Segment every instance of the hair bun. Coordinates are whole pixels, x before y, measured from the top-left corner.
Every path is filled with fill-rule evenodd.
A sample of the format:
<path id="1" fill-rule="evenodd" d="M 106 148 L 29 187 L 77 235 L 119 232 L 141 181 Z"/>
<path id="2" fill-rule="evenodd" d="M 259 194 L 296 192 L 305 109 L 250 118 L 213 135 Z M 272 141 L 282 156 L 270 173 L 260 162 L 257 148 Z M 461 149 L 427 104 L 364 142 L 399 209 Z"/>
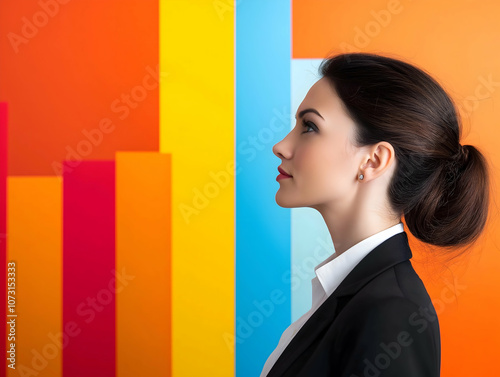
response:
<path id="1" fill-rule="evenodd" d="M 459 177 L 462 170 L 463 170 L 467 160 L 468 154 L 469 153 L 466 145 L 459 144 L 458 152 L 451 156 L 445 163 L 443 169 L 445 173 L 446 182 L 448 187 L 452 186 L 451 190 L 453 191 L 453 187 L 455 182 Z"/>
<path id="2" fill-rule="evenodd" d="M 424 196 L 419 204 L 405 215 L 410 231 L 418 238 L 425 242 L 440 246 L 455 246 L 469 244 L 477 239 L 486 222 L 489 203 L 488 196 L 489 181 L 486 158 L 472 145 L 464 145 L 459 147 L 459 151 L 443 166 L 440 174 L 436 171 L 434 178 L 433 189 Z"/>
<path id="3" fill-rule="evenodd" d="M 469 149 L 470 145 L 463 145 L 459 144 L 459 152 L 458 152 L 456 157 L 458 161 L 464 162 L 467 160 L 469 153 Z"/>

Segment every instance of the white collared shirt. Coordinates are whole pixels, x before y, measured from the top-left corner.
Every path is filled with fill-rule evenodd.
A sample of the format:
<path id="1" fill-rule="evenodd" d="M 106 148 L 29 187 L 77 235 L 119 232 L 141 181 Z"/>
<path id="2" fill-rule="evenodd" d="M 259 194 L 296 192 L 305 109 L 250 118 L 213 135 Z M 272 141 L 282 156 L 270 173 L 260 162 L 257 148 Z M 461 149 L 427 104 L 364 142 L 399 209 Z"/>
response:
<path id="1" fill-rule="evenodd" d="M 315 272 L 316 276 L 311 280 L 312 288 L 312 304 L 311 309 L 289 326 L 283 333 L 276 348 L 270 355 L 267 360 L 261 373 L 260 377 L 265 377 L 281 354 L 302 326 L 321 305 L 335 290 L 345 278 L 364 257 L 377 246 L 391 237 L 404 231 L 403 223 L 401 222 L 391 227 L 381 231 L 359 242 L 341 254 L 334 253 L 315 267 Z"/>

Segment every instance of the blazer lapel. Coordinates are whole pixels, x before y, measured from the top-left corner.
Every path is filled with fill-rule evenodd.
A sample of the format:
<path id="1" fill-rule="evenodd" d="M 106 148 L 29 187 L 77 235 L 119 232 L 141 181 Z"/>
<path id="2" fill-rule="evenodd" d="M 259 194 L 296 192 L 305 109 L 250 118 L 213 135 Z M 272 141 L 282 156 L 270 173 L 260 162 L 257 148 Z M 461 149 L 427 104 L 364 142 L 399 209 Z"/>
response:
<path id="1" fill-rule="evenodd" d="M 277 377 L 282 376 L 285 372 L 293 363 L 311 344 L 335 318 L 339 297 L 353 295 L 367 283 L 383 271 L 412 257 L 411 251 L 408 242 L 407 233 L 403 232 L 395 235 L 385 241 L 375 248 L 363 258 L 347 276 L 337 288 L 313 314 L 306 322 L 292 339 L 275 363 L 266 377 Z"/>
<path id="2" fill-rule="evenodd" d="M 335 313 L 338 303 L 337 298 L 331 295 L 313 314 L 292 339 L 291 341 L 277 360 L 266 377 L 277 377 L 282 375 L 292 364 L 309 346 L 323 331 L 331 322 L 334 319 L 332 313 Z"/>

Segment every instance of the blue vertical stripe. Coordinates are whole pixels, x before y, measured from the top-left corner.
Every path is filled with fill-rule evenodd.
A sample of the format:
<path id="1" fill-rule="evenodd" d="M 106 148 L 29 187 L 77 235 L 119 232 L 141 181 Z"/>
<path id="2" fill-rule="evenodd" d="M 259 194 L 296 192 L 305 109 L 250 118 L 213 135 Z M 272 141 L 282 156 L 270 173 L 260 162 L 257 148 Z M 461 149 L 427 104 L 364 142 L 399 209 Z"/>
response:
<path id="1" fill-rule="evenodd" d="M 235 365 L 237 377 L 254 377 L 259 375 L 267 358 L 276 346 L 282 333 L 291 322 L 290 266 L 290 209 L 279 207 L 274 200 L 279 184 L 275 179 L 278 174 L 277 168 L 281 161 L 272 153 L 272 147 L 290 131 L 290 116 L 291 7 L 290 0 L 268 1 L 264 0 L 236 1 L 236 193 L 236 272 Z"/>

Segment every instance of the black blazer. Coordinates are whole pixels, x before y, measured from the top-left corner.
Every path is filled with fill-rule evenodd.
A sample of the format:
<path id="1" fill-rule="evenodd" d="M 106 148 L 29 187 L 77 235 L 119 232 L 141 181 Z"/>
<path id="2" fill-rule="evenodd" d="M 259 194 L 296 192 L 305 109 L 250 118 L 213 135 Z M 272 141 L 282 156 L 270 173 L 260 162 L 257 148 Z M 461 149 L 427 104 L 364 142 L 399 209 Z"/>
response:
<path id="1" fill-rule="evenodd" d="M 440 375 L 441 356 L 439 323 L 436 312 L 424 285 L 409 260 L 412 256 L 406 232 L 402 232 L 391 237 L 375 248 L 350 272 L 338 287 L 313 314 L 293 338 L 268 373 L 267 377 L 283 377 L 287 376 L 308 377 L 333 376 L 340 377 L 435 377 Z"/>

